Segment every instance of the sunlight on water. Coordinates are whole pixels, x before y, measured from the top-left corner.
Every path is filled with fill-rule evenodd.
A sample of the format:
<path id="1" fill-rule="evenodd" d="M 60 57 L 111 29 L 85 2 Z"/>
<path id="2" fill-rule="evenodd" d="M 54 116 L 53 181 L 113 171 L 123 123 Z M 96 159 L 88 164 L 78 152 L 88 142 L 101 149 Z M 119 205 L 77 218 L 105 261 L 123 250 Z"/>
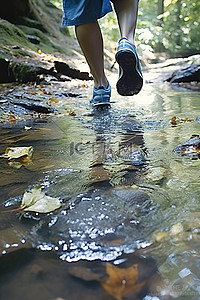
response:
<path id="1" fill-rule="evenodd" d="M 198 155 L 182 156 L 172 150 L 187 141 L 191 136 L 200 134 L 200 124 L 198 120 L 200 113 L 199 93 L 173 89 L 168 84 L 154 85 L 148 84 L 134 99 L 117 96 L 115 90 L 112 96 L 113 108 L 107 111 L 95 114 L 88 106 L 88 98 L 69 102 L 69 106 L 76 108 L 76 117 L 55 117 L 42 124 L 36 123 L 31 131 L 24 133 L 20 130 L 5 132 L 0 144 L 3 150 L 15 140 L 18 146 L 32 145 L 34 149 L 32 161 L 18 169 L 8 165 L 5 161 L 0 160 L 2 203 L 1 211 L 20 205 L 22 196 L 28 187 L 40 184 L 46 193 L 54 197 L 59 197 L 62 202 L 62 209 L 44 216 L 28 214 L 20 217 L 15 214 L 1 214 L 0 226 L 3 244 L 0 251 L 4 254 L 15 248 L 34 246 L 43 251 L 55 251 L 61 260 L 69 262 L 98 259 L 105 261 L 116 259 L 123 253 L 131 253 L 139 250 L 143 255 L 155 257 L 162 280 L 145 299 L 198 299 L 200 295 L 200 282 L 199 278 L 200 262 L 199 248 L 200 216 L 199 206 L 200 202 L 200 174 L 199 169 L 200 161 Z M 176 123 L 172 122 L 172 117 L 176 117 Z M 15 228 L 14 233 L 9 228 Z"/>

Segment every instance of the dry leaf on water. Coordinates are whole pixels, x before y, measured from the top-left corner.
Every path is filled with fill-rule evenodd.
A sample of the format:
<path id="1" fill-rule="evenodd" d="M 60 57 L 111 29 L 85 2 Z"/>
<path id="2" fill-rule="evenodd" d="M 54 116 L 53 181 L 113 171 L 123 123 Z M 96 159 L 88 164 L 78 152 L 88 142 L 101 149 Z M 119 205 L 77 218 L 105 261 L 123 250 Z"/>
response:
<path id="1" fill-rule="evenodd" d="M 49 100 L 56 103 L 59 103 L 59 100 L 55 98 L 51 97 L 50 96 Z"/>
<path id="2" fill-rule="evenodd" d="M 21 207 L 20 205 L 21 210 L 28 211 L 36 212 L 41 213 L 47 213 L 55 210 L 61 207 L 61 203 L 59 199 L 48 196 L 44 193 L 41 191 L 41 187 L 40 185 L 35 187 L 32 190 L 28 191 L 25 192 L 22 200 Z"/>
<path id="3" fill-rule="evenodd" d="M 193 122 L 194 120 L 195 119 L 191 119 L 186 117 L 183 119 L 184 118 L 179 118 L 175 116 L 174 115 L 171 119 L 171 122 L 172 126 L 177 126 L 178 123 L 187 122 Z"/>
<path id="4" fill-rule="evenodd" d="M 106 263 L 106 272 L 109 276 L 109 278 L 104 283 L 102 280 L 101 284 L 104 289 L 106 292 L 117 300 L 122 300 L 122 297 L 133 292 L 139 288 L 140 288 L 145 285 L 146 281 L 143 281 L 139 283 L 137 283 L 138 277 L 138 266 L 139 265 L 135 264 L 128 268 L 119 268 L 115 266 L 110 263 Z"/>
<path id="5" fill-rule="evenodd" d="M 0 157 L 7 158 L 8 160 L 15 159 L 25 156 L 31 157 L 33 153 L 33 147 L 31 146 L 27 147 L 10 147 L 6 148 L 5 153 L 2 155 Z"/>

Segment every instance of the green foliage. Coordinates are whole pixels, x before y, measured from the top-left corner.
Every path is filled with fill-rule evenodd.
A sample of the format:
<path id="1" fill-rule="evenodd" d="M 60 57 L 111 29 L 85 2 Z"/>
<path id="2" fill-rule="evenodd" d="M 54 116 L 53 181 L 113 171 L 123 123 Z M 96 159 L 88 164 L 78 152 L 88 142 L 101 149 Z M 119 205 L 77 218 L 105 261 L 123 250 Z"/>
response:
<path id="1" fill-rule="evenodd" d="M 162 35 L 164 46 L 172 52 L 183 54 L 191 54 L 196 53 L 200 51 L 200 43 L 199 45 L 200 37 L 199 15 L 200 13 L 200 2 L 197 0 L 180 0 L 173 0 L 166 8 L 167 13 L 162 31 Z"/>
<path id="2" fill-rule="evenodd" d="M 200 52 L 200 27 L 199 23 L 200 7 L 200 0 L 164 0 L 164 13 L 162 16 L 158 16 L 158 0 L 143 0 L 139 2 L 138 19 L 136 33 L 136 42 L 139 44 L 143 44 L 151 46 L 154 51 L 158 50 L 159 51 L 163 50 L 169 52 L 172 56 L 183 55 L 188 55 Z M 110 13 L 100 21 L 101 26 L 103 30 L 107 40 L 117 41 L 120 37 L 116 18 L 114 13 Z"/>

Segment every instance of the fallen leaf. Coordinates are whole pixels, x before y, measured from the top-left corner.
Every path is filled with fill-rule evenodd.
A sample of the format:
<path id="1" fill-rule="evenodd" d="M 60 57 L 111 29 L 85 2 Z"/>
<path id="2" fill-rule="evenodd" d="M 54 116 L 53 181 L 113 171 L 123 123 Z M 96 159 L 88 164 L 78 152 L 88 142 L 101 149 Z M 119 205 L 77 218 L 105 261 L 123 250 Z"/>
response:
<path id="1" fill-rule="evenodd" d="M 76 114 L 73 110 L 71 113 L 68 114 L 71 116 L 76 116 Z"/>
<path id="2" fill-rule="evenodd" d="M 85 139 L 81 138 L 82 145 L 83 143 L 85 145 L 90 143 L 90 141 Z"/>
<path id="3" fill-rule="evenodd" d="M 175 116 L 171 118 L 171 121 L 176 121 L 176 116 Z"/>
<path id="4" fill-rule="evenodd" d="M 161 240 L 165 239 L 169 236 L 169 232 L 160 232 L 156 233 L 156 234 L 154 238 L 156 242 L 160 242 Z"/>
<path id="5" fill-rule="evenodd" d="M 1 47 L 7 50 L 10 50 L 10 47 L 7 45 L 2 45 Z"/>
<path id="6" fill-rule="evenodd" d="M 76 116 L 76 113 L 70 109 L 67 109 L 67 111 L 68 115 L 72 116 Z"/>
<path id="7" fill-rule="evenodd" d="M 27 156 L 31 157 L 33 153 L 33 147 L 31 146 L 27 147 L 10 147 L 6 148 L 5 153 L 2 155 L 0 157 L 6 158 L 10 160 L 12 159 L 16 159 L 21 157 L 23 156 Z"/>
<path id="8" fill-rule="evenodd" d="M 26 126 L 23 128 L 27 131 L 31 129 L 33 127 Z"/>
<path id="9" fill-rule="evenodd" d="M 55 98 L 52 97 L 48 99 L 51 101 L 57 103 L 59 103 L 59 100 Z"/>
<path id="10" fill-rule="evenodd" d="M 194 120 L 195 119 L 190 119 L 187 117 L 183 118 L 179 118 L 175 116 L 171 118 L 171 122 L 172 126 L 177 126 L 177 123 L 188 122 L 193 122 Z"/>
<path id="11" fill-rule="evenodd" d="M 138 189 L 140 188 L 136 185 L 134 184 L 130 187 L 134 189 Z"/>
<path id="12" fill-rule="evenodd" d="M 41 190 L 41 186 L 37 186 L 32 189 L 33 190 L 27 191 L 25 192 L 22 200 L 21 207 L 20 205 L 21 210 L 28 211 L 36 212 L 41 213 L 47 213 L 55 210 L 61 207 L 61 203 L 59 199 L 48 196 L 44 193 Z"/>
<path id="13" fill-rule="evenodd" d="M 9 113 L 9 117 L 10 123 L 15 123 L 16 121 L 16 119 L 14 115 L 10 114 Z"/>
<path id="14" fill-rule="evenodd" d="M 137 283 L 138 277 L 138 266 L 139 265 L 135 264 L 128 268 L 119 268 L 107 262 L 106 265 L 106 272 L 109 276 L 109 277 L 106 282 L 102 281 L 101 282 L 102 286 L 106 292 L 117 300 L 122 300 L 123 296 L 124 296 L 140 288 L 145 285 L 146 281 L 143 281 L 139 283 Z"/>

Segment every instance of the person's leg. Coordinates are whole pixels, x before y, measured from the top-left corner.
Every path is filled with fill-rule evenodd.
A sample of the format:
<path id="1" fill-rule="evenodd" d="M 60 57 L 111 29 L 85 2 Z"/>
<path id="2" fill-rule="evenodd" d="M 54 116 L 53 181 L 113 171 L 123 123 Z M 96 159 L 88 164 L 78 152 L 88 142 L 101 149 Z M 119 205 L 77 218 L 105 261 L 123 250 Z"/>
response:
<path id="1" fill-rule="evenodd" d="M 94 85 L 97 89 L 100 86 L 107 88 L 108 84 L 108 81 L 105 75 L 104 70 L 104 63 L 103 44 L 103 40 L 100 28 L 98 22 L 96 22 L 98 21 L 90 23 L 81 25 L 75 27 L 75 30 L 78 41 L 81 48 L 85 57 L 90 68 L 91 73 L 94 79 Z"/>
<path id="2" fill-rule="evenodd" d="M 143 80 L 142 73 L 139 60 L 134 42 L 134 39 L 136 26 L 138 10 L 138 0 L 113 0 L 114 7 L 117 17 L 120 31 L 121 35 L 118 46 L 116 54 L 116 60 L 119 65 L 119 78 L 116 85 L 119 94 L 125 96 L 131 96 L 137 94 L 141 89 L 143 84 Z"/>
<path id="3" fill-rule="evenodd" d="M 133 43 L 134 41 L 135 30 L 136 26 L 138 11 L 138 0 L 115 0 L 114 2 L 113 0 L 114 7 L 117 17 L 119 25 L 121 36 L 122 37 L 127 37 L 129 41 Z"/>

